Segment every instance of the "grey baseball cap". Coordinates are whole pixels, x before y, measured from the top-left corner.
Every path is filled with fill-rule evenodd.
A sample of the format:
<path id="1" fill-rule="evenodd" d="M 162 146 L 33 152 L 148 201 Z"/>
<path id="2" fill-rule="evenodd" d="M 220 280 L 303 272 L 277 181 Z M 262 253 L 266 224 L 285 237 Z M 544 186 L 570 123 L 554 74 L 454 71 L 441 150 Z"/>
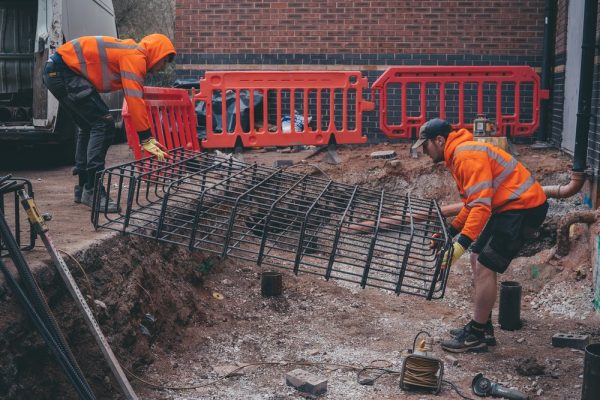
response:
<path id="1" fill-rule="evenodd" d="M 439 135 L 443 136 L 447 136 L 453 129 L 450 123 L 444 120 L 438 118 L 434 118 L 426 122 L 420 127 L 419 132 L 419 139 L 413 144 L 412 148 L 416 149 L 422 146 L 426 140 L 435 138 Z"/>

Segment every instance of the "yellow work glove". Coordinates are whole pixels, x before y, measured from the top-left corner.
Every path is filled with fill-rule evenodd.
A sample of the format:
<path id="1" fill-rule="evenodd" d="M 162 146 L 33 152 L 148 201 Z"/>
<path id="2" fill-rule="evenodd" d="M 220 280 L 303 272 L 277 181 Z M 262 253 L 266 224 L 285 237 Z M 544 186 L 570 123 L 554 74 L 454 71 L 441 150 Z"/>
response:
<path id="1" fill-rule="evenodd" d="M 454 264 L 466 251 L 466 250 L 459 242 L 455 241 L 452 246 L 452 257 L 450 261 L 450 265 Z M 448 258 L 451 249 L 447 249 L 449 250 L 445 251 L 443 256 L 442 263 L 442 269 L 443 269 L 447 266 Z"/>
<path id="2" fill-rule="evenodd" d="M 141 142 L 141 146 L 143 150 L 151 154 L 156 156 L 159 161 L 164 161 L 169 158 L 167 151 L 167 149 L 154 138 L 152 137 L 148 139 Z"/>

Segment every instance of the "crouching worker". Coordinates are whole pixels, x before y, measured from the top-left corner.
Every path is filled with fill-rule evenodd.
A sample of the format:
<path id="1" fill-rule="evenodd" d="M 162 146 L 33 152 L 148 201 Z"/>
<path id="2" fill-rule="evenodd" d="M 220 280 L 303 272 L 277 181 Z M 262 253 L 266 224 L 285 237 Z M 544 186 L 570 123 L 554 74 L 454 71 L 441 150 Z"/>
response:
<path id="1" fill-rule="evenodd" d="M 134 125 L 138 133 L 142 148 L 162 160 L 168 157 L 164 149 L 151 135 L 150 126 L 143 97 L 143 83 L 147 73 L 155 73 L 165 69 L 166 63 L 172 61 L 176 53 L 174 46 L 168 38 L 161 34 L 152 34 L 145 37 L 138 43 L 130 39 L 122 40 L 106 36 L 89 36 L 77 38 L 60 46 L 47 62 L 43 74 L 43 80 L 49 91 L 58 99 L 60 106 L 70 114 L 79 128 L 76 143 L 75 165 L 79 183 L 75 186 L 74 201 L 91 207 L 94 199 L 94 179 L 97 172 L 104 169 L 106 154 L 115 136 L 115 123 L 99 93 L 104 93 L 123 89 Z M 109 212 L 118 212 L 118 205 L 107 197 L 105 188 L 99 185 L 99 206 Z"/>
<path id="2" fill-rule="evenodd" d="M 412 147 L 416 149 L 423 146 L 423 151 L 436 163 L 444 161 L 456 183 L 464 205 L 450 227 L 450 235 L 454 238 L 451 264 L 457 261 L 466 251 L 473 242 L 471 257 L 475 292 L 473 316 L 471 321 L 461 329 L 451 330 L 452 338 L 441 343 L 443 349 L 452 352 L 486 352 L 488 344 L 495 345 L 491 315 L 496 299 L 498 273 L 504 273 L 521 248 L 525 239 L 535 233 L 544 221 L 548 208 L 545 193 L 540 185 L 523 165 L 505 151 L 490 144 L 474 141 L 472 133 L 465 129 L 455 131 L 448 122 L 436 118 L 427 122 L 421 127 L 419 140 Z"/>

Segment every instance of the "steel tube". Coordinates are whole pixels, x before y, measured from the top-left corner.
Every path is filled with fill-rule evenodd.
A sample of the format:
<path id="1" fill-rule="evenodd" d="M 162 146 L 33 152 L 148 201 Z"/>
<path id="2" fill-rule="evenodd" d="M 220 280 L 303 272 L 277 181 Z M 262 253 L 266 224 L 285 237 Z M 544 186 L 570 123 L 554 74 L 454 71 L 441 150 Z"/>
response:
<path id="1" fill-rule="evenodd" d="M 521 295 L 522 289 L 520 283 L 513 281 L 506 281 L 501 282 L 499 308 L 499 321 L 501 329 L 508 330 L 519 330 L 522 326 L 520 315 L 521 299 Z"/>
<path id="2" fill-rule="evenodd" d="M 587 345 L 585 349 L 584 366 L 582 393 L 581 400 L 595 400 L 600 399 L 600 343 Z"/>
<path id="3" fill-rule="evenodd" d="M 282 293 L 282 274 L 278 272 L 269 271 L 261 273 L 261 292 L 262 296 L 267 297 L 271 297 L 280 296 Z"/>

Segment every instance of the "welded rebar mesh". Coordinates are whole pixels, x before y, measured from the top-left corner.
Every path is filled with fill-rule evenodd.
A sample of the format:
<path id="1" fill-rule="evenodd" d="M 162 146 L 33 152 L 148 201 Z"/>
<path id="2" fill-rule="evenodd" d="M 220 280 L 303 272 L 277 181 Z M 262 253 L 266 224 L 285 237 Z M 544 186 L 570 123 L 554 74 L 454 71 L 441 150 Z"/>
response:
<path id="1" fill-rule="evenodd" d="M 110 197 L 121 206 L 120 213 L 109 214 L 100 209 L 91 215 L 95 227 L 106 228 L 217 254 L 268 265 L 319 275 L 325 278 L 354 282 L 364 287 L 369 286 L 431 298 L 443 298 L 449 268 L 442 268 L 440 253 L 449 248 L 449 240 L 442 215 L 435 201 L 414 198 L 406 194 L 389 193 L 339 183 L 318 177 L 241 162 L 231 157 L 174 149 L 167 163 L 148 158 L 104 170 L 100 180 Z"/>

